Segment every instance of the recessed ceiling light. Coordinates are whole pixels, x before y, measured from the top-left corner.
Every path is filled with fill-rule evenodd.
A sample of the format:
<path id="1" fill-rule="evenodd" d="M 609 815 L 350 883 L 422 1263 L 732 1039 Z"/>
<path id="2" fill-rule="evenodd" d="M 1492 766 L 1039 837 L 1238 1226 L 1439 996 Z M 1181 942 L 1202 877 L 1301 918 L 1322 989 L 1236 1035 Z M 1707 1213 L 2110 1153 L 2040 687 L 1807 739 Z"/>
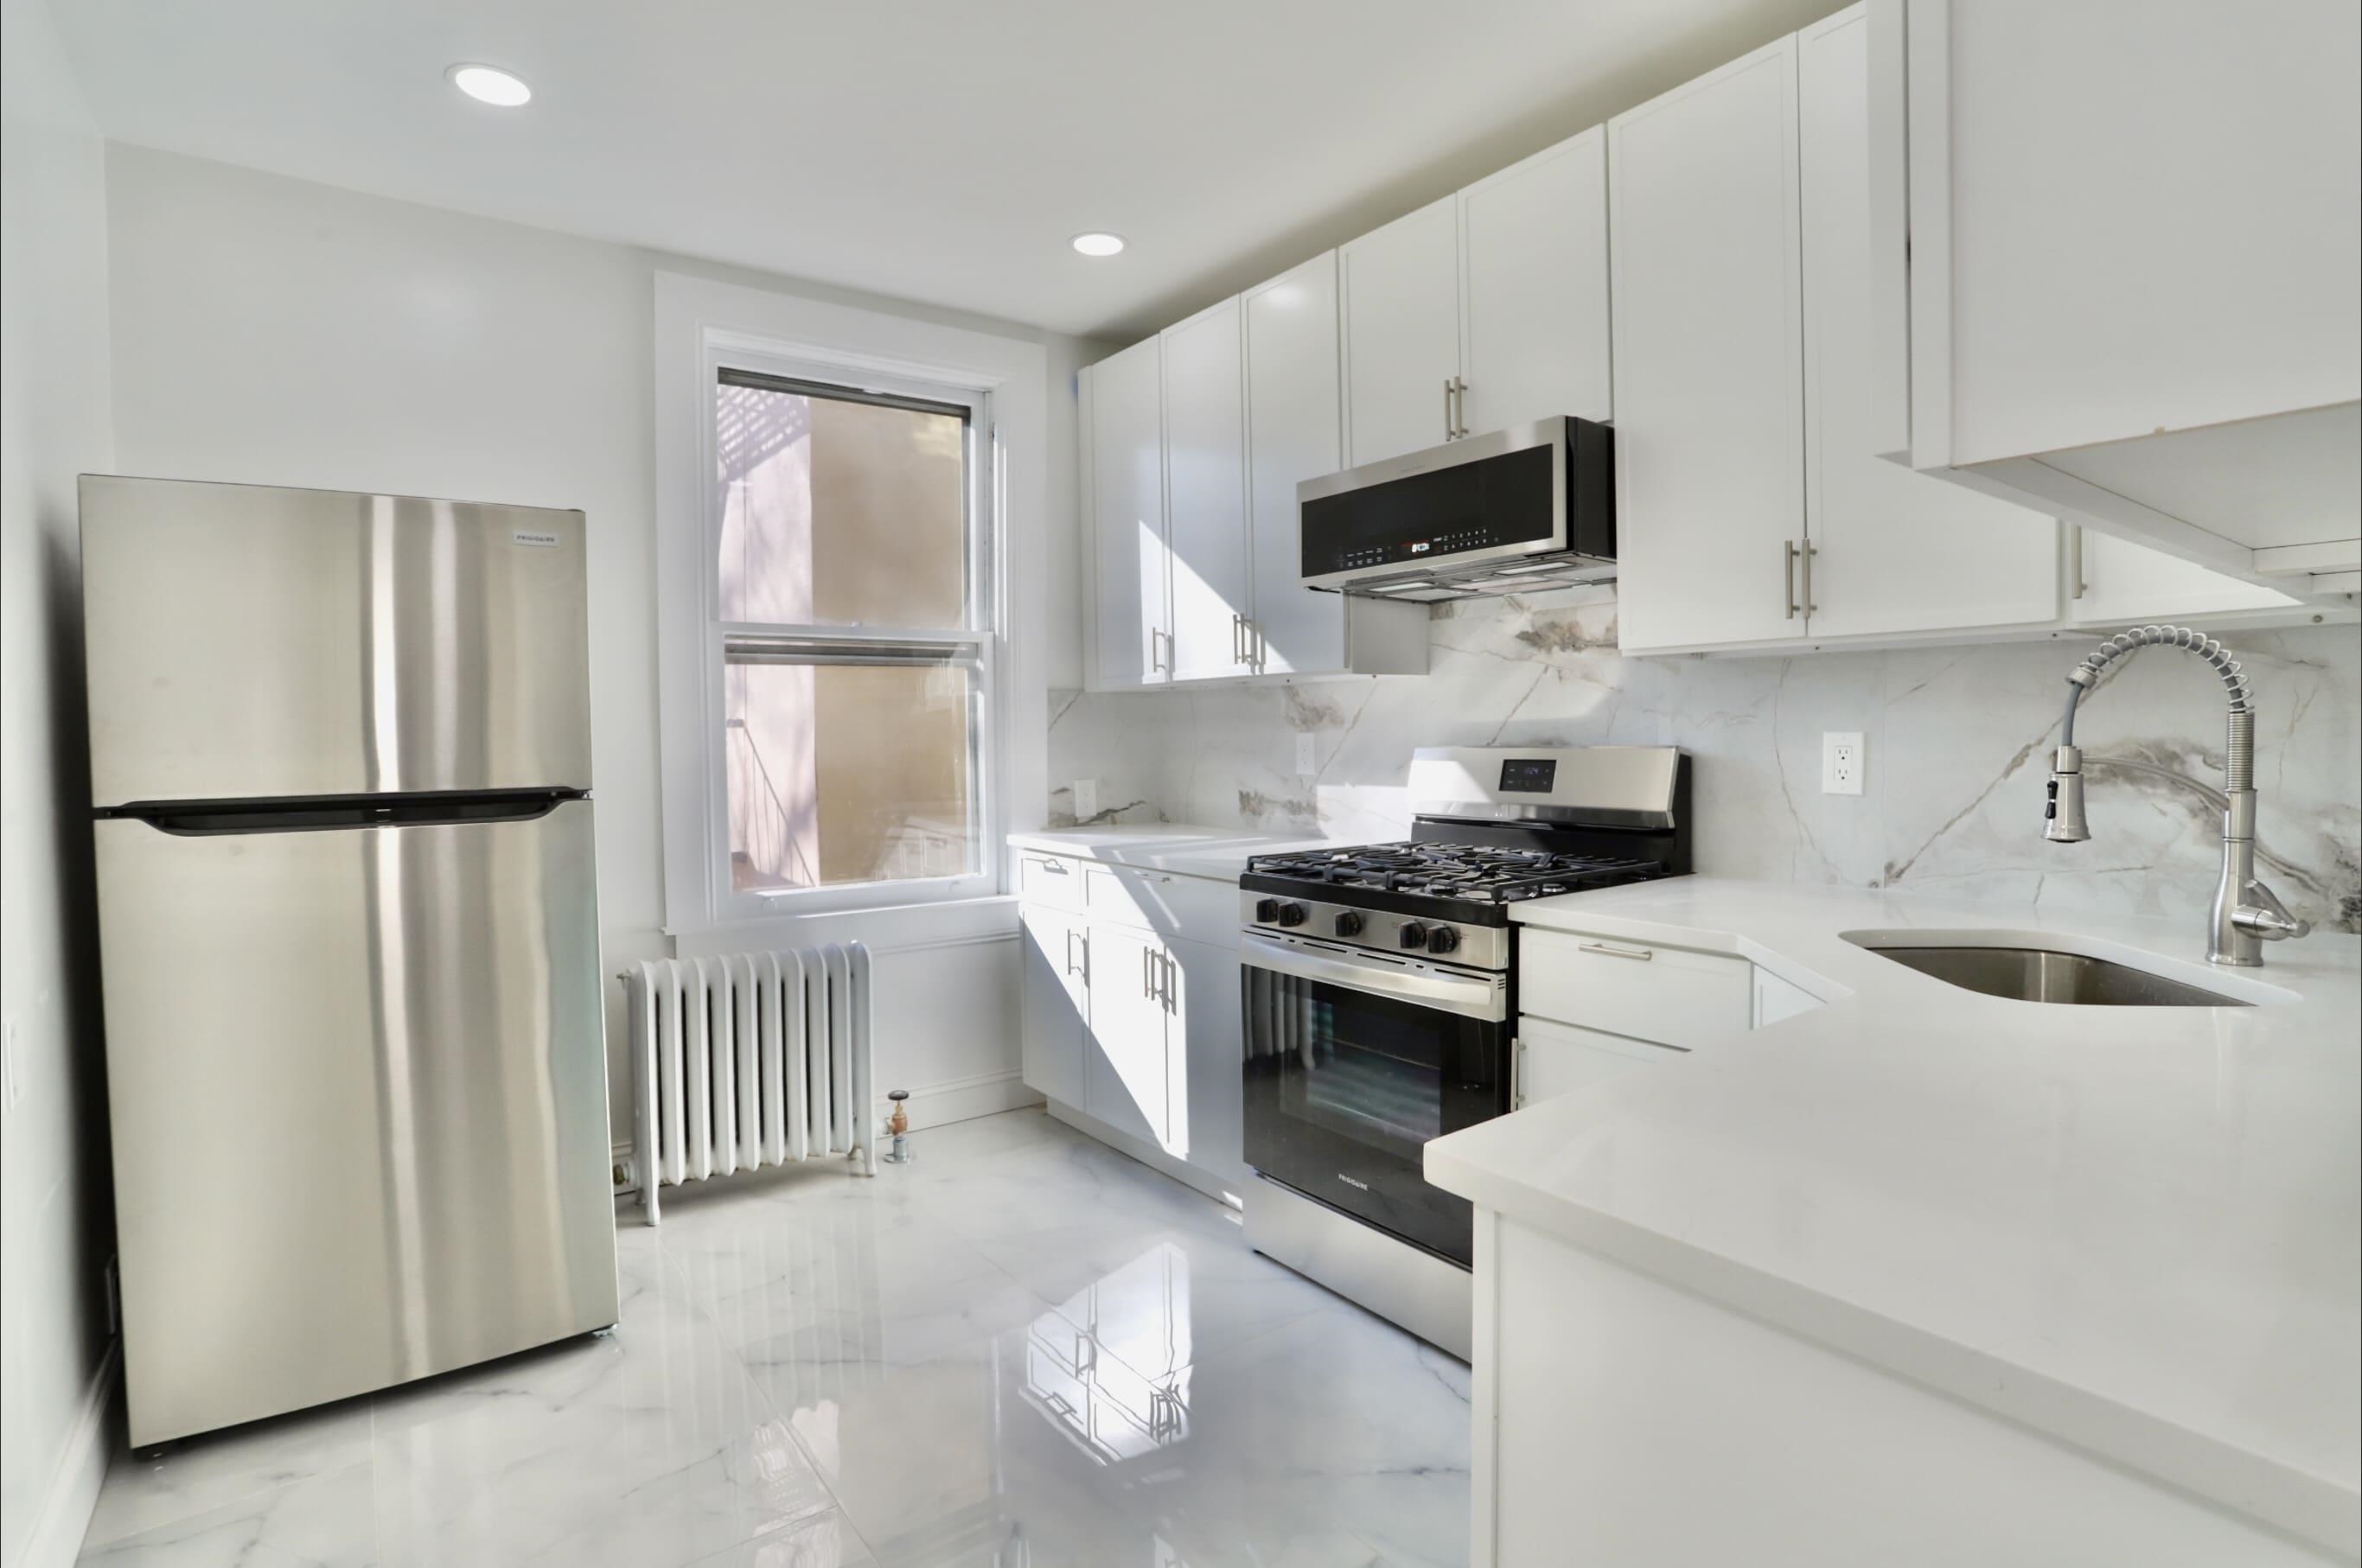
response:
<path id="1" fill-rule="evenodd" d="M 501 107 L 522 107 L 531 100 L 532 93 L 527 84 L 513 73 L 487 65 L 460 62 L 450 67 L 447 74 L 453 84 L 465 94 L 481 103 Z"/>
<path id="2" fill-rule="evenodd" d="M 1075 236 L 1071 242 L 1075 250 L 1086 256 L 1096 257 L 1112 256 L 1123 250 L 1126 243 L 1120 236 L 1104 232 L 1088 232 Z"/>

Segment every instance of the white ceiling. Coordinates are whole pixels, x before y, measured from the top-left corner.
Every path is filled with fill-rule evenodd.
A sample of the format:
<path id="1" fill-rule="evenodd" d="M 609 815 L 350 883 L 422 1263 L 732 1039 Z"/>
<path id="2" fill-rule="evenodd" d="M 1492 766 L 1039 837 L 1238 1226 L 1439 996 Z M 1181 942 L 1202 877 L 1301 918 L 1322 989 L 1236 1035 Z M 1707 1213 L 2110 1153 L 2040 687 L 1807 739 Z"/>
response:
<path id="1" fill-rule="evenodd" d="M 1828 0 L 55 0 L 54 8 L 102 127 L 111 138 L 362 190 L 1085 334 L 1134 337 L 1834 8 Z M 536 97 L 524 111 L 490 110 L 458 97 L 443 72 L 461 60 L 496 63 L 526 78 Z M 1067 237 L 1094 227 L 1126 235 L 1131 248 L 1108 261 L 1075 256 Z"/>

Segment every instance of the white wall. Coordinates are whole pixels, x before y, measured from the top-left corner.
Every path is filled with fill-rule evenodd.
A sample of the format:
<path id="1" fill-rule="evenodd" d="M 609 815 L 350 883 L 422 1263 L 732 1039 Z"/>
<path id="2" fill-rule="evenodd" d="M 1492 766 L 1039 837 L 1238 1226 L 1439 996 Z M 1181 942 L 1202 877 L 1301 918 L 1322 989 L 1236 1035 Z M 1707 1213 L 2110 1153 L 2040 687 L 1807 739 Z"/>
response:
<path id="1" fill-rule="evenodd" d="M 1047 348 L 1051 439 L 1047 517 L 1010 522 L 1047 529 L 1050 556 L 1075 569 L 1073 370 L 1099 347 L 1025 328 L 363 194 L 120 144 L 108 149 L 117 467 L 127 473 L 436 495 L 582 509 L 589 516 L 592 687 L 602 914 L 609 966 L 671 952 L 663 922 L 654 581 L 653 273 L 679 271 L 1040 342 Z M 977 1107 L 978 1080 L 1012 1079 L 1017 1061 L 1013 939 L 883 955 L 879 961 L 879 1078 L 916 1089 L 967 1086 L 939 1107 Z M 1079 670 L 1079 592 L 1065 593 L 1045 652 L 1053 684 Z M 617 1140 L 632 1127 L 618 988 L 611 986 L 610 1055 Z"/>
<path id="2" fill-rule="evenodd" d="M 0 14 L 0 1003 L 25 1092 L 0 1127 L 0 1563 L 70 1562 L 88 1516 L 105 1452 L 85 1421 L 107 1343 L 101 1277 L 110 1245 L 83 705 L 75 474 L 110 464 L 104 153 L 43 7 L 30 0 L 5 0 Z"/>

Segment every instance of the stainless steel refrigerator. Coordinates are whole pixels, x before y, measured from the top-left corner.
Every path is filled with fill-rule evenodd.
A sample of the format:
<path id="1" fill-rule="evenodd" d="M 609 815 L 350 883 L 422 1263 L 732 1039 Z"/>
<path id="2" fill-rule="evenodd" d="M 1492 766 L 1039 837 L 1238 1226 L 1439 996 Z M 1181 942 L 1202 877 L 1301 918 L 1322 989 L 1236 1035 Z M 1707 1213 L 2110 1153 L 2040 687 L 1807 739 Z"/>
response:
<path id="1" fill-rule="evenodd" d="M 593 851 L 583 516 L 579 513 L 338 492 L 94 476 L 82 480 L 83 572 L 108 1082 L 130 1434 L 137 1447 L 366 1392 L 613 1324 L 618 1315 Z"/>

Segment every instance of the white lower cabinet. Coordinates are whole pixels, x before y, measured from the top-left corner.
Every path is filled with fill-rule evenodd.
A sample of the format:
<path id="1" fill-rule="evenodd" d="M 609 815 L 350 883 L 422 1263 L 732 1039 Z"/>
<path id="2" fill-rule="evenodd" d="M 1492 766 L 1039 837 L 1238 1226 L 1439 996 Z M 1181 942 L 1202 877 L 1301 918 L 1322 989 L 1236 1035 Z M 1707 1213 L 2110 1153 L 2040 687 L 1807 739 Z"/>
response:
<path id="1" fill-rule="evenodd" d="M 1116 1130 L 1163 1147 L 1167 1142 L 1171 1098 L 1165 1006 L 1163 998 L 1164 954 L 1162 942 L 1151 933 L 1094 922 L 1088 932 L 1093 961 L 1088 997 L 1089 1037 L 1085 1055 L 1081 1110 Z"/>
<path id="2" fill-rule="evenodd" d="M 1514 1108 L 1522 1108 L 1645 1067 L 1676 1060 L 1683 1052 L 1679 1048 L 1522 1015 L 1517 1030 Z"/>
<path id="3" fill-rule="evenodd" d="M 1168 1048 L 1180 1054 L 1182 1105 L 1166 1151 L 1221 1180 L 1236 1183 L 1245 1179 L 1242 1143 L 1242 1043 L 1241 1030 L 1241 958 L 1236 945 L 1181 939 L 1167 939 L 1171 998 L 1166 1030 Z"/>
<path id="4" fill-rule="evenodd" d="M 1088 1022 L 1088 942 L 1086 922 L 1079 917 L 1048 904 L 1021 905 L 1023 977 L 1021 987 L 1022 1015 L 1021 1077 L 1025 1084 L 1052 1099 L 1079 1104 L 1084 1095 L 1084 1062 Z"/>
<path id="5" fill-rule="evenodd" d="M 1237 894 L 1232 881 L 1122 867 L 1024 851 L 1020 858 L 1073 866 L 1081 909 L 1025 897 L 1021 903 L 1024 953 L 1022 1078 L 1029 1088 L 1121 1138 L 1110 1141 L 1209 1193 L 1236 1192 L 1243 1176 Z M 1067 884 L 1045 872 L 1031 884 L 1053 898 L 1065 897 Z"/>

